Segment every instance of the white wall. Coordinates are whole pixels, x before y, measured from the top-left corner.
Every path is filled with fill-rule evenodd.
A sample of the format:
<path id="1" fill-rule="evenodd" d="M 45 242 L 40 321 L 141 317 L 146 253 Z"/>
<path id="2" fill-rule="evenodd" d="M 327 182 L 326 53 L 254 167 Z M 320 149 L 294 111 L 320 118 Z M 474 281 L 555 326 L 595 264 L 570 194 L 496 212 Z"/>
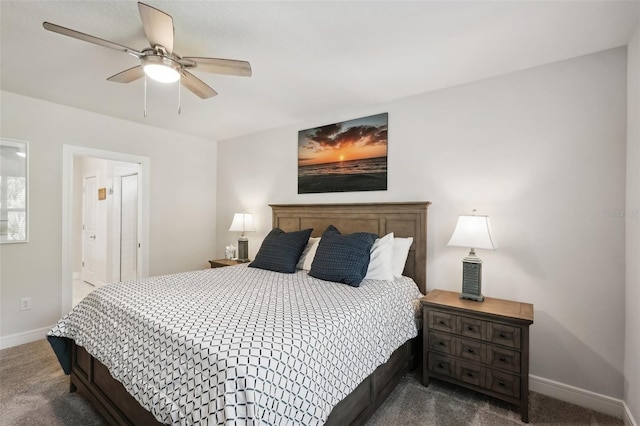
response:
<path id="1" fill-rule="evenodd" d="M 61 273 L 62 145 L 67 144 L 149 157 L 151 165 L 150 224 L 150 254 L 149 271 L 151 275 L 156 275 L 209 267 L 207 261 L 214 251 L 216 214 L 215 203 L 216 171 L 216 143 L 211 141 L 137 124 L 2 91 L 1 98 L 0 134 L 4 137 L 30 141 L 30 243 L 0 246 L 1 269 L 0 276 L 0 336 L 4 338 L 50 326 L 61 317 Z M 27 311 L 19 311 L 19 299 L 31 296 L 33 308 Z"/>
<path id="2" fill-rule="evenodd" d="M 479 213 L 490 214 L 499 250 L 478 252 L 484 263 L 483 294 L 534 303 L 536 318 L 531 330 L 531 374 L 617 398 L 622 398 L 624 327 L 624 219 L 612 214 L 625 208 L 626 49 L 620 48 L 355 111 L 337 111 L 333 115 L 218 143 L 218 223 L 217 256 L 223 256 L 224 246 L 238 237 L 227 230 L 234 212 L 245 209 L 256 214 L 258 232 L 250 236 L 250 254 L 252 258 L 271 225 L 270 203 L 409 201 L 430 200 L 428 236 L 428 287 L 460 291 L 461 261 L 467 250 L 446 246 L 458 215 L 478 208 Z M 388 111 L 389 115 L 388 191 L 297 195 L 297 130 Z"/>
<path id="3" fill-rule="evenodd" d="M 640 302 L 640 25 L 636 30 L 628 46 L 627 148 L 626 237 L 626 308 L 625 323 L 626 327 L 624 373 L 625 377 L 624 390 L 624 399 L 635 421 L 640 423 L 640 310 L 638 306 Z"/>

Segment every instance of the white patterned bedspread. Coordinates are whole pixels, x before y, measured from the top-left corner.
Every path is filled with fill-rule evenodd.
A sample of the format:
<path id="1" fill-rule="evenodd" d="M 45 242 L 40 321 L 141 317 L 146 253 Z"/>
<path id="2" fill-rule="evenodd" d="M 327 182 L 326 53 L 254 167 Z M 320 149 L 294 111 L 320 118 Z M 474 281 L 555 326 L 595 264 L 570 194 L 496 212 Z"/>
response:
<path id="1" fill-rule="evenodd" d="M 421 295 L 415 283 L 409 278 L 398 278 L 393 282 L 366 280 L 357 288 L 312 278 L 303 271 L 292 274 L 276 273 L 240 265 L 150 278 L 108 285 L 93 292 L 52 328 L 48 335 L 71 338 L 102 362 L 135 398 L 162 423 L 191 425 L 323 424 L 334 406 L 353 390 L 407 340 L 417 335 L 416 319 Z"/>

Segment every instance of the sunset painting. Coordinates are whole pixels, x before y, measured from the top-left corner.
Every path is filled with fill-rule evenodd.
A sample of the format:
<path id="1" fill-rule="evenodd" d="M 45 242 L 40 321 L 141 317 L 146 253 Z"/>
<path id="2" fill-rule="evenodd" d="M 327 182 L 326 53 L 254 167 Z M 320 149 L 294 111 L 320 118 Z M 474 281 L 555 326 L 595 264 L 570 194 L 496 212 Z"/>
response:
<path id="1" fill-rule="evenodd" d="M 298 194 L 311 193 L 387 190 L 387 150 L 388 112 L 376 115 L 300 131 L 298 139 Z"/>

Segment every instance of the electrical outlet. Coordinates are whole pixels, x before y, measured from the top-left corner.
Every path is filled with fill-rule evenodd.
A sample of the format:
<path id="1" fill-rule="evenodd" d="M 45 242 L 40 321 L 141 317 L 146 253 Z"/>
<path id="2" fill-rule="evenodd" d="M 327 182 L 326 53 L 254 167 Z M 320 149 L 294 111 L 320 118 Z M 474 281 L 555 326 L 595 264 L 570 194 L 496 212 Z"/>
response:
<path id="1" fill-rule="evenodd" d="M 20 310 L 30 310 L 31 308 L 31 298 L 29 297 L 25 297 L 27 298 L 22 298 L 20 301 Z"/>

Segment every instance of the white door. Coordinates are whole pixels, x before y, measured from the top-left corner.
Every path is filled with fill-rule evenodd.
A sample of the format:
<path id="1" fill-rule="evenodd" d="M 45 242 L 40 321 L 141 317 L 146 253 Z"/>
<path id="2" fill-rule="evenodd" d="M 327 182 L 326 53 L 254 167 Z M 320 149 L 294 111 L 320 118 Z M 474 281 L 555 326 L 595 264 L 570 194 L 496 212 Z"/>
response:
<path id="1" fill-rule="evenodd" d="M 98 200 L 97 183 L 97 178 L 94 176 L 84 178 L 83 195 L 83 227 L 82 250 L 83 255 L 82 264 L 82 278 L 84 281 L 96 285 L 95 268 L 96 234 L 97 220 L 97 204 Z"/>
<path id="2" fill-rule="evenodd" d="M 120 239 L 120 281 L 135 279 L 138 277 L 138 234 L 138 175 L 134 174 L 121 177 L 121 218 L 120 222 L 121 226 Z"/>

